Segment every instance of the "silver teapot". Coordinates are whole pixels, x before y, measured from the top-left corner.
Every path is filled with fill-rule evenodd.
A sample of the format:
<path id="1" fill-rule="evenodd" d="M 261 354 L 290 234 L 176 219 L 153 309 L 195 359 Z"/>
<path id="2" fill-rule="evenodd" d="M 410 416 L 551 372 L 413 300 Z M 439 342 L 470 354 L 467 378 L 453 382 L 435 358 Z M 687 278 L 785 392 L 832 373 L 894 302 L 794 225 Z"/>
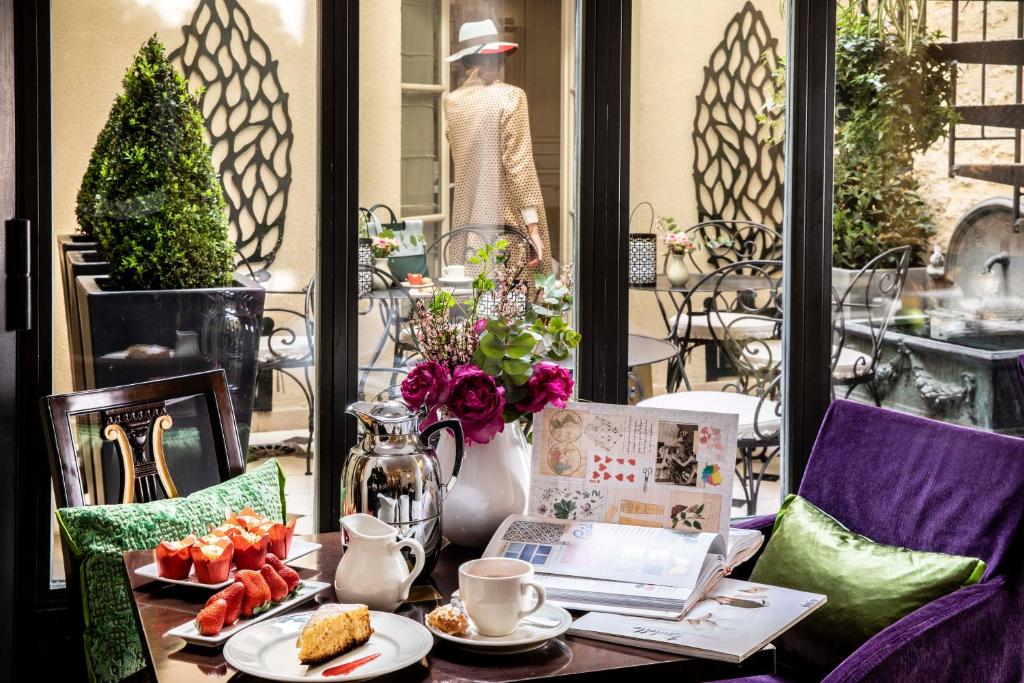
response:
<path id="1" fill-rule="evenodd" d="M 363 401 L 354 403 L 346 411 L 356 417 L 360 425 L 361 438 L 349 453 L 344 464 L 341 483 L 341 514 L 366 513 L 393 526 L 399 539 L 416 539 L 424 548 L 425 560 L 421 576 L 428 576 L 435 566 L 441 547 L 442 500 L 456 483 L 465 449 L 461 423 L 456 419 L 440 420 L 421 430 L 419 426 L 419 415 L 399 400 L 376 402 Z M 440 467 L 430 438 L 449 428 L 455 435 L 455 458 L 452 474 L 447 482 L 442 482 Z"/>

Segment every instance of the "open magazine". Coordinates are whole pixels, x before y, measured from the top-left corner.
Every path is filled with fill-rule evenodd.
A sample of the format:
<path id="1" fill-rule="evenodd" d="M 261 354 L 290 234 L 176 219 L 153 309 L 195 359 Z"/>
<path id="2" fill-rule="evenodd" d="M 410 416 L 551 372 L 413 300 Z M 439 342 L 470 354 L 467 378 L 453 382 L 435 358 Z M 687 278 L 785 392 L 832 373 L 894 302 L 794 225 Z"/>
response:
<path id="1" fill-rule="evenodd" d="M 744 660 L 825 603 L 826 596 L 778 587 L 728 579 L 723 579 L 679 622 L 638 618 L 627 618 L 594 612 L 585 615 L 575 621 L 568 632 L 573 635 L 683 655 L 738 663 Z"/>
<path id="2" fill-rule="evenodd" d="M 677 619 L 689 611 L 734 564 L 755 553 L 764 538 L 758 531 L 732 530 L 730 544 L 717 532 L 686 532 L 660 528 L 529 516 L 512 515 L 502 523 L 484 552 L 484 557 L 507 557 L 525 560 L 533 565 L 539 582 L 545 587 L 548 600 L 568 609 L 609 612 L 640 617 Z"/>

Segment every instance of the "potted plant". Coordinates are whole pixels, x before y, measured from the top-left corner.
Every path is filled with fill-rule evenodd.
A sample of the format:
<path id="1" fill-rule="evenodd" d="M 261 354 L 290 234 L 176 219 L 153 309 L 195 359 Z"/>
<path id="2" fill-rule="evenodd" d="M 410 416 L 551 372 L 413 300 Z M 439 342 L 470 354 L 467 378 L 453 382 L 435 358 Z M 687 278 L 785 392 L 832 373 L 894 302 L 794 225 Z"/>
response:
<path id="1" fill-rule="evenodd" d="M 581 337 L 562 318 L 572 307 L 571 285 L 552 276 L 537 275 L 534 289 L 516 281 L 511 267 L 502 267 L 508 242 L 502 239 L 481 248 L 469 261 L 480 267 L 469 300 L 460 304 L 450 292 L 441 291 L 427 304 L 418 302 L 411 324 L 424 360 L 414 367 L 401 386 L 402 397 L 411 408 L 423 410 L 423 426 L 446 417 L 458 417 L 462 423 L 467 446 L 457 485 L 445 500 L 444 535 L 455 544 L 475 547 L 485 545 L 501 522 L 510 514 L 525 512 L 529 474 L 529 451 L 521 423 L 550 404 L 562 408 L 574 389 L 570 371 L 557 363 L 566 359 Z M 450 472 L 453 450 L 443 437 L 437 452 Z"/>
<path id="2" fill-rule="evenodd" d="M 400 242 L 391 229 L 384 229 L 381 233 L 370 238 L 373 253 L 375 270 L 391 275 L 391 271 L 389 267 L 389 257 L 393 251 L 399 248 Z M 379 290 L 388 289 L 391 283 L 385 278 L 375 274 L 373 280 L 373 288 Z"/>
<path id="3" fill-rule="evenodd" d="M 123 92 L 118 95 L 92 153 L 75 208 L 83 233 L 95 236 L 99 255 L 108 265 L 108 275 L 79 275 L 76 280 L 86 386 L 104 387 L 218 367 L 225 369 L 243 444 L 247 441 L 252 408 L 264 290 L 253 282 L 233 275 L 233 247 L 229 240 L 222 188 L 214 171 L 199 108 L 184 79 L 168 62 L 163 46 L 154 36 L 144 44 L 123 79 Z"/>
<path id="4" fill-rule="evenodd" d="M 665 269 L 666 276 L 670 283 L 678 288 L 685 285 L 689 279 L 690 272 L 686 262 L 687 257 L 698 249 L 697 245 L 672 217 L 665 216 L 658 219 L 656 227 L 667 249 Z"/>

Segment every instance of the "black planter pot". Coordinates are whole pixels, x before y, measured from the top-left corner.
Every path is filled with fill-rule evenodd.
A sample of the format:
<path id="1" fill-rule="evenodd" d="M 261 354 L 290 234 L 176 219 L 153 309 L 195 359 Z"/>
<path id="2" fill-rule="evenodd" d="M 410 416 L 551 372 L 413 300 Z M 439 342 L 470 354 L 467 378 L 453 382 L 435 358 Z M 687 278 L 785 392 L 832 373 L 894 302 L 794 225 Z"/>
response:
<path id="1" fill-rule="evenodd" d="M 81 234 L 58 235 L 57 242 L 60 255 L 59 261 L 61 272 L 61 282 L 65 284 L 63 291 L 64 305 L 67 326 L 70 331 L 72 327 L 71 310 L 76 296 L 73 283 L 73 278 L 69 279 L 68 254 L 78 251 L 94 251 L 98 248 L 96 241 Z M 72 283 L 71 288 L 67 286 L 68 281 Z"/>
<path id="2" fill-rule="evenodd" d="M 109 273 L 109 267 L 96 250 L 70 250 L 65 253 L 63 265 L 64 277 L 63 283 L 71 365 L 73 390 L 77 392 L 86 389 L 85 374 L 82 349 L 83 345 L 76 287 L 76 277 L 86 275 L 103 275 Z"/>
<path id="3" fill-rule="evenodd" d="M 226 373 L 243 450 L 247 448 L 252 416 L 262 315 L 266 291 L 249 279 L 236 276 L 236 286 L 214 289 L 118 291 L 110 289 L 107 275 L 84 275 L 76 278 L 82 346 L 82 364 L 86 388 L 108 387 L 222 367 Z"/>

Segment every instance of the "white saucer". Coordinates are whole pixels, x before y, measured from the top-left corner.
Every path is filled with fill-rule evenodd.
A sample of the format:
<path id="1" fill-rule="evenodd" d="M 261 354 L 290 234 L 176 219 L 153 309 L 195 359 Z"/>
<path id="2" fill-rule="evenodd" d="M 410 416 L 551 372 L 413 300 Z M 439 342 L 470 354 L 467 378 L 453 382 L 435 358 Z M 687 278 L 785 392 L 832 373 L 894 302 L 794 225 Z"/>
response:
<path id="1" fill-rule="evenodd" d="M 474 652 L 497 655 L 515 654 L 534 650 L 544 646 L 547 642 L 565 633 L 572 624 L 572 616 L 565 610 L 552 604 L 546 604 L 532 616 L 559 620 L 556 626 L 547 627 L 530 624 L 527 620 L 522 621 L 513 632 L 505 636 L 491 637 L 479 634 L 471 619 L 469 628 L 466 634 L 458 636 L 445 633 L 434 628 L 425 620 L 426 628 L 437 637 Z"/>
<path id="2" fill-rule="evenodd" d="M 453 277 L 446 276 L 437 278 L 437 281 L 446 286 L 456 286 L 472 284 L 476 278 L 466 276 L 462 277 Z"/>

